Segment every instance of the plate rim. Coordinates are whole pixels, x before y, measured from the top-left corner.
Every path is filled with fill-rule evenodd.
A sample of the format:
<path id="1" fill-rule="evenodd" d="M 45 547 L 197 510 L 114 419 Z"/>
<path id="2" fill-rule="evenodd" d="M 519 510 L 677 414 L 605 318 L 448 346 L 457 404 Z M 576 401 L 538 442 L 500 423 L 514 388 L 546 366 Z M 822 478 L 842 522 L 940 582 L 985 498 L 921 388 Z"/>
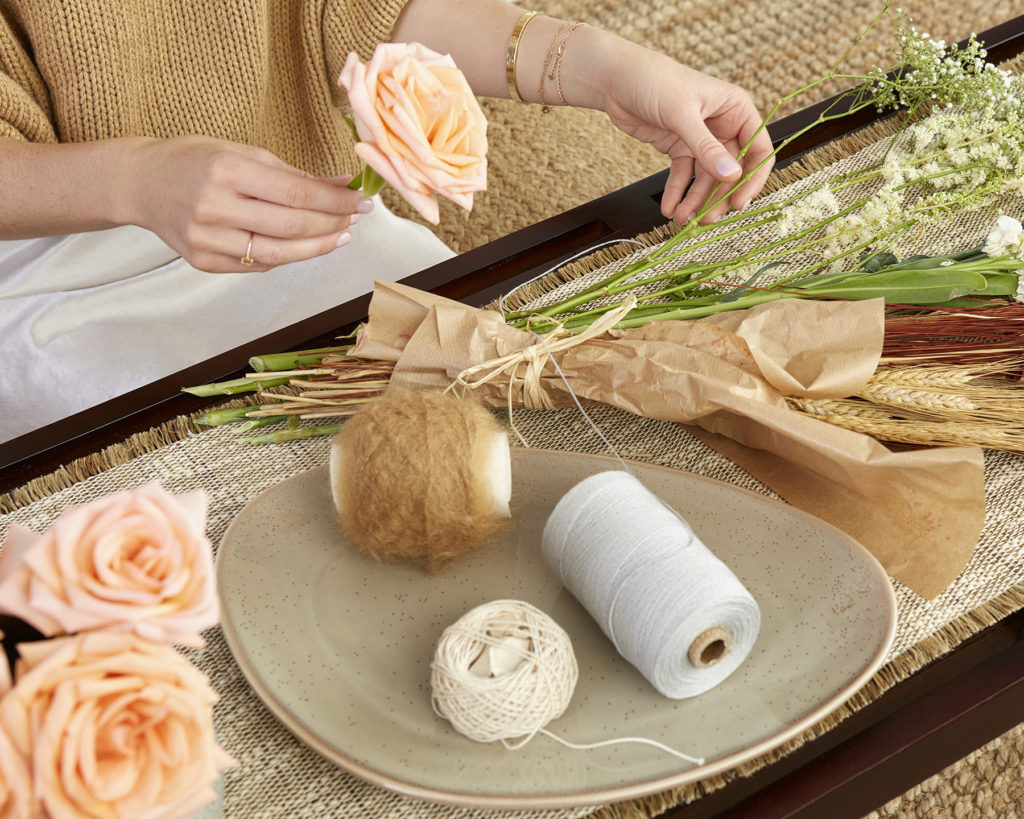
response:
<path id="1" fill-rule="evenodd" d="M 589 806 L 640 798 L 715 776 L 781 746 L 832 713 L 856 694 L 883 665 L 894 640 L 897 624 L 897 601 L 889 577 L 875 556 L 855 538 L 823 519 L 775 498 L 714 478 L 659 464 L 623 459 L 627 465 L 711 484 L 744 494 L 760 503 L 783 507 L 795 516 L 833 530 L 839 540 L 860 553 L 887 591 L 884 596 L 887 618 L 886 629 L 871 660 L 844 686 L 801 718 L 768 737 L 703 765 L 687 767 L 675 773 L 641 780 L 622 785 L 572 792 L 501 795 L 459 792 L 410 783 L 381 772 L 352 758 L 308 729 L 302 720 L 276 698 L 249 660 L 235 627 L 227 618 L 222 603 L 220 626 L 231 654 L 250 687 L 275 718 L 298 739 L 338 767 L 372 784 L 405 796 L 440 804 L 468 808 L 507 810 L 560 809 Z M 288 482 L 318 470 L 327 471 L 328 465 L 322 464 L 299 472 L 264 489 L 246 503 L 229 525 L 219 543 L 215 568 L 218 600 L 223 601 L 221 563 L 222 548 L 243 512 L 265 494 Z M 619 465 L 618 460 L 610 456 L 551 449 L 517 447 L 512 450 L 512 459 L 528 457 L 534 454 L 571 456 L 576 459 Z"/>

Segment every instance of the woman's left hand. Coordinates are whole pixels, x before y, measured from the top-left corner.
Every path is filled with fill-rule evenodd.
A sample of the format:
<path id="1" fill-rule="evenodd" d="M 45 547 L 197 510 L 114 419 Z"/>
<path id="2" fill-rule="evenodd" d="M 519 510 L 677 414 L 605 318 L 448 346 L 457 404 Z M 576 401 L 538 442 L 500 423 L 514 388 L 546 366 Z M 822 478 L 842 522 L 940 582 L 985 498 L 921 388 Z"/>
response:
<path id="1" fill-rule="evenodd" d="M 761 189 L 773 165 L 771 140 L 751 99 L 741 88 L 684 66 L 666 56 L 613 37 L 610 44 L 618 70 L 610 72 L 605 91 L 605 110 L 613 123 L 624 132 L 657 148 L 670 158 L 671 166 L 661 205 L 662 215 L 684 224 L 702 210 L 710 194 L 721 201 L 700 219 L 704 225 L 718 219 L 731 207 L 742 210 Z M 753 138 L 752 143 L 738 162 L 739 151 Z M 729 194 L 731 187 L 746 177 L 746 181 Z"/>

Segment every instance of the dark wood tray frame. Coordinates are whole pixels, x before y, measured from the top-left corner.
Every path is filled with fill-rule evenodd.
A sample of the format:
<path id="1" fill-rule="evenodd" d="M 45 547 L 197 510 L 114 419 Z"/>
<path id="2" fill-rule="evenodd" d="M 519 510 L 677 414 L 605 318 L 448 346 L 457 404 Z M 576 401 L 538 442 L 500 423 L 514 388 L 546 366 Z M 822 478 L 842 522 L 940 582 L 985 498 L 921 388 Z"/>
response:
<path id="1" fill-rule="evenodd" d="M 858 819 L 1024 720 L 1024 610 L 1001 620 L 912 676 L 821 737 L 749 777 L 739 779 L 692 804 L 671 809 L 662 815 L 676 819 L 818 817 Z M 98 406 L 0 445 L 0 492 L 6 492 L 79 458 L 178 416 L 203 409 L 210 402 L 180 393 L 180 387 L 241 375 L 251 355 L 320 345 L 347 331 L 366 316 L 369 296 L 348 302 Z M 476 305 L 483 304 L 585 248 L 609 239 L 629 238 L 664 223 L 657 207 L 667 174 L 661 172 L 604 197 L 490 243 L 404 280 L 410 285 Z M 876 115 L 868 112 L 817 128 L 792 143 L 779 158 L 779 166 L 799 158 L 806 151 L 873 121 Z M 1024 52 L 1024 14 L 979 35 L 988 47 L 990 60 L 998 62 Z M 776 122 L 769 130 L 777 144 L 812 123 L 827 101 Z"/>

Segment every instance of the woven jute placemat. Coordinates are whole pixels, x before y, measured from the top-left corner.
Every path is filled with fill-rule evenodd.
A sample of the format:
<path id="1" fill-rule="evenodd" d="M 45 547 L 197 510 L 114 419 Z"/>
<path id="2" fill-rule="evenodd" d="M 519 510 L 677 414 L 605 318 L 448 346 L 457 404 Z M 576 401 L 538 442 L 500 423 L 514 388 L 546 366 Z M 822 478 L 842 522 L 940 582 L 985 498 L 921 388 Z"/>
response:
<path id="1" fill-rule="evenodd" d="M 209 677 L 222 698 L 216 709 L 216 724 L 221 743 L 241 764 L 226 777 L 225 814 L 231 816 L 468 818 L 523 816 L 563 819 L 593 815 L 604 819 L 651 816 L 666 807 L 692 800 L 734 778 L 758 769 L 825 731 L 973 633 L 1024 606 L 1024 555 L 1024 522 L 1018 514 L 1024 493 L 1024 462 L 1016 455 L 993 453 L 986 457 L 989 517 L 974 559 L 954 585 L 936 600 L 926 601 L 897 584 L 898 632 L 885 666 L 852 700 L 797 739 L 726 774 L 637 801 L 601 807 L 511 814 L 455 808 L 411 800 L 355 779 L 301 744 L 267 711 L 249 687 L 218 629 L 207 633 L 208 645 L 190 656 Z M 211 499 L 208 532 L 215 545 L 239 511 L 262 491 L 291 476 L 327 462 L 328 440 L 314 439 L 260 448 L 242 443 L 228 426 L 186 436 L 12 510 L 0 519 L 0 537 L 13 521 L 40 532 L 63 508 L 153 480 L 176 492 L 203 489 Z M 768 490 L 733 463 L 702 444 L 682 426 L 636 417 L 610 407 L 592 409 L 591 417 L 622 457 L 690 471 L 770 495 Z M 576 410 L 549 412 L 515 412 L 515 425 L 531 446 L 579 452 L 607 453 L 606 445 Z"/>

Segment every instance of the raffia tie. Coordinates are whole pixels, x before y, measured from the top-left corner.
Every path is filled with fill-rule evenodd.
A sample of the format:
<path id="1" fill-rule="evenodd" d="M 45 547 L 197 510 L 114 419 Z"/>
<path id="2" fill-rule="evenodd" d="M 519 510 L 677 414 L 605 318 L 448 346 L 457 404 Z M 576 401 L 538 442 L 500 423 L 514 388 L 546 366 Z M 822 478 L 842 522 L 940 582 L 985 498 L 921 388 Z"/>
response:
<path id="1" fill-rule="evenodd" d="M 603 334 L 613 327 L 636 305 L 636 296 L 630 296 L 622 305 L 610 311 L 580 334 L 569 334 L 560 322 L 546 334 L 537 336 L 537 342 L 513 353 L 472 366 L 462 371 L 446 390 L 458 390 L 462 395 L 503 377 L 508 376 L 508 401 L 510 412 L 513 404 L 512 397 L 518 378 L 522 384 L 522 405 L 528 409 L 554 409 L 555 405 L 544 389 L 541 381 L 544 369 L 548 361 L 553 359 L 554 354 L 575 347 Z M 520 376 L 520 367 L 524 367 Z"/>

